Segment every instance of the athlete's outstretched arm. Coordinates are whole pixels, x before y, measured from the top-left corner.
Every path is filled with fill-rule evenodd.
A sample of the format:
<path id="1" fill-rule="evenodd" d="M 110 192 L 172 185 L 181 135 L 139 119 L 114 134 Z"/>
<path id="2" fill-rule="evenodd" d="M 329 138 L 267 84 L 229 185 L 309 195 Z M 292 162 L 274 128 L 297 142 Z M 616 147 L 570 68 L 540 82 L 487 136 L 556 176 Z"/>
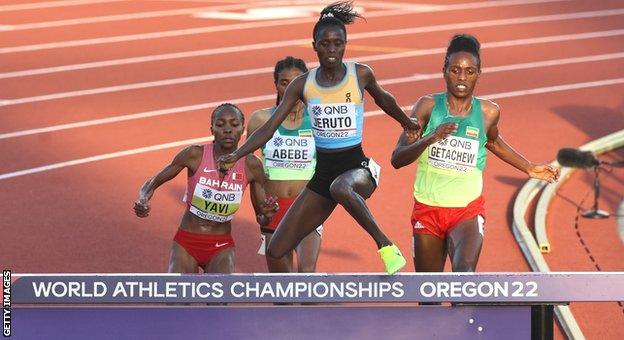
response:
<path id="1" fill-rule="evenodd" d="M 274 197 L 267 197 L 264 187 L 267 181 L 267 177 L 264 171 L 262 161 L 256 156 L 252 154 L 246 155 L 245 165 L 245 169 L 248 180 L 250 184 L 250 194 L 252 203 L 256 216 L 256 220 L 261 226 L 268 225 L 271 217 L 279 208 Z"/>
<path id="2" fill-rule="evenodd" d="M 418 124 L 422 127 L 419 134 L 415 136 L 411 136 L 404 132 L 402 133 L 392 154 L 391 163 L 393 167 L 397 169 L 410 164 L 416 160 L 424 151 L 428 146 L 442 139 L 455 132 L 457 126 L 453 123 L 449 123 L 438 126 L 434 132 L 421 139 L 422 134 L 429 121 L 430 116 L 435 102 L 433 98 L 429 95 L 420 98 L 414 106 L 412 110 L 411 117 L 416 120 Z"/>
<path id="3" fill-rule="evenodd" d="M 415 121 L 409 118 L 398 104 L 394 96 L 390 93 L 382 88 L 377 81 L 372 70 L 369 66 L 362 64 L 356 64 L 356 70 L 360 79 L 363 79 L 364 83 L 364 87 L 368 93 L 372 96 L 376 104 L 387 114 L 398 122 L 408 134 L 415 136 L 417 134 L 420 127 Z"/>
<path id="4" fill-rule="evenodd" d="M 134 204 L 134 208 L 135 214 L 139 217 L 148 217 L 150 209 L 149 201 L 158 187 L 177 176 L 184 168 L 190 168 L 192 161 L 200 159 L 204 150 L 199 145 L 192 145 L 184 149 L 176 155 L 171 163 L 164 168 L 156 175 L 146 180 L 139 192 L 138 198 Z"/>
<path id="5" fill-rule="evenodd" d="M 488 140 L 486 144 L 486 148 L 503 161 L 509 164 L 533 178 L 544 180 L 552 183 L 557 181 L 559 177 L 560 169 L 554 167 L 546 164 L 536 164 L 531 162 L 511 147 L 502 137 L 499 132 L 498 126 L 498 122 L 500 118 L 500 110 L 497 104 L 487 101 L 482 101 L 482 105 L 486 120 L 489 126 L 487 133 Z"/>
<path id="6" fill-rule="evenodd" d="M 256 150 L 266 143 L 272 136 L 294 107 L 298 100 L 302 99 L 303 90 L 307 74 L 306 72 L 292 81 L 288 86 L 285 92 L 284 97 L 274 112 L 265 124 L 256 129 L 252 135 L 248 136 L 246 142 L 234 152 L 220 157 L 217 161 L 217 167 L 222 170 L 226 170 L 233 166 L 236 161 L 244 156 L 249 154 Z"/>

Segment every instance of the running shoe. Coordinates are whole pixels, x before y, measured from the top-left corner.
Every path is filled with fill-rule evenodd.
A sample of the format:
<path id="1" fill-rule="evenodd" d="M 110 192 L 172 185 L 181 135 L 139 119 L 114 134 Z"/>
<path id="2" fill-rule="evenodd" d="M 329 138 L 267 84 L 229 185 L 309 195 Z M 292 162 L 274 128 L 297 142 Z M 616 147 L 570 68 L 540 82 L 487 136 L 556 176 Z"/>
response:
<path id="1" fill-rule="evenodd" d="M 392 245 L 385 246 L 379 249 L 378 251 L 385 266 L 387 273 L 391 275 L 394 274 L 404 267 L 406 263 L 405 259 L 396 245 L 392 244 Z"/>

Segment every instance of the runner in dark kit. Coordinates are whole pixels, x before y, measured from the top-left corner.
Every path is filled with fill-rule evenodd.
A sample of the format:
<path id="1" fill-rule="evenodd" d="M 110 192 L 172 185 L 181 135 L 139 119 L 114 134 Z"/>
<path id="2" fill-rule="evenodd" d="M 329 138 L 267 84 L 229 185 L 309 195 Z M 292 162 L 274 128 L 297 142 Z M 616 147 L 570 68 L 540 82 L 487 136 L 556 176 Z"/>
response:
<path id="1" fill-rule="evenodd" d="M 255 131 L 241 148 L 218 159 L 220 168 L 228 169 L 240 158 L 265 145 L 300 100 L 306 104 L 311 116 L 313 131 L 317 152 L 317 162 L 314 175 L 307 186 L 297 198 L 280 223 L 269 245 L 267 256 L 278 259 L 286 255 L 328 218 L 338 203 L 342 205 L 357 222 L 365 229 L 375 242 L 388 273 L 393 274 L 402 268 L 406 262 L 398 248 L 384 234 L 365 203 L 377 187 L 379 178 L 379 166 L 364 155 L 361 146 L 362 133 L 364 121 L 363 94 L 364 89 L 372 96 L 378 106 L 403 126 L 409 134 L 416 134 L 419 126 L 404 113 L 392 95 L 383 89 L 377 82 L 371 68 L 365 65 L 351 62 L 343 62 L 347 36 L 345 25 L 351 23 L 359 15 L 353 11 L 351 2 L 339 2 L 324 8 L 313 30 L 313 47 L 317 54 L 320 66 L 296 78 L 287 88 L 284 97 L 269 120 Z M 272 268 L 273 272 L 287 272 L 288 267 Z"/>

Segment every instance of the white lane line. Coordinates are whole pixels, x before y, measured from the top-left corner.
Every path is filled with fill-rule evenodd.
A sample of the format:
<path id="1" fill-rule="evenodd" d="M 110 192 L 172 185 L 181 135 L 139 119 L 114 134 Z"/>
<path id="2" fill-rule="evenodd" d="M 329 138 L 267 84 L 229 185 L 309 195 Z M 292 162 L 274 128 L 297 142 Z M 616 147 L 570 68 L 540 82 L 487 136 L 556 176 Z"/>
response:
<path id="1" fill-rule="evenodd" d="M 100 23 L 116 21 L 155 18 L 171 16 L 187 15 L 204 11 L 219 11 L 247 9 L 253 7 L 266 5 L 267 6 L 278 6 L 291 4 L 293 0 L 276 0 L 274 1 L 248 2 L 229 5 L 224 5 L 205 7 L 200 7 L 176 9 L 142 12 L 92 17 L 86 17 L 71 19 L 60 20 L 19 24 L 11 25 L 7 25 L 11 31 L 37 29 L 59 27 L 76 25 Z M 318 1 L 306 1 L 309 3 L 315 3 L 320 5 Z"/>
<path id="2" fill-rule="evenodd" d="M 123 0 L 62 0 L 60 1 L 53 1 L 34 3 L 7 5 L 0 6 L 0 12 L 13 11 L 17 11 L 35 9 L 50 8 L 83 5 L 88 5 L 93 4 L 125 1 Z"/>
<path id="3" fill-rule="evenodd" d="M 557 66 L 577 63 L 581 63 L 620 59 L 624 58 L 624 52 L 617 53 L 614 53 L 567 58 L 514 64 L 486 67 L 482 68 L 482 73 L 491 73 L 529 69 L 542 67 Z M 427 74 L 417 74 L 412 76 L 389 79 L 378 81 L 382 85 L 387 85 L 426 80 L 437 79 L 443 78 L 442 72 Z"/>
<path id="4" fill-rule="evenodd" d="M 203 109 L 213 108 L 224 102 L 224 100 L 171 108 L 117 116 L 71 123 L 49 126 L 47 127 L 23 130 L 0 134 L 0 140 L 5 139 L 50 132 L 118 122 L 159 116 Z M 486 67 L 482 69 L 483 73 L 491 73 L 561 65 L 567 64 L 607 60 L 620 58 L 624 58 L 624 52 L 618 53 L 550 60 L 535 62 Z M 416 82 L 426 80 L 442 78 L 442 74 L 438 72 L 429 74 L 419 74 L 412 76 L 381 80 L 378 82 L 382 85 L 387 85 L 410 82 Z M 275 93 L 266 95 L 242 98 L 227 101 L 237 104 L 241 104 L 266 101 L 275 99 Z"/>
<path id="5" fill-rule="evenodd" d="M 0 48 L 0 54 L 43 50 L 61 48 L 93 45 L 134 41 L 175 37 L 187 35 L 199 34 L 246 29 L 254 29 L 262 27 L 268 27 L 283 26 L 291 24 L 308 23 L 316 22 L 318 18 L 298 18 L 292 19 L 231 24 L 166 31 L 96 38 L 46 43 Z M 366 17 L 370 18 L 375 17 L 381 17 L 395 15 L 406 15 L 415 13 L 419 11 L 407 9 L 399 9 L 395 10 L 384 10 L 367 13 Z M 519 0 L 515 1 L 489 1 L 491 7 L 499 7 L 529 3 L 542 3 L 542 1 L 532 0 Z M 464 7 L 469 8 L 475 3 L 468 3 Z M 562 0 L 545 0 L 549 2 Z M 349 35 L 350 40 L 354 35 Z M 311 38 L 306 38 L 307 43 Z M 571 15 L 569 14 L 557 14 L 560 15 Z M 606 10 L 609 11 L 618 11 L 616 10 Z M 593 11 L 596 12 L 605 12 L 603 11 Z"/>
<path id="6" fill-rule="evenodd" d="M 73 71 L 80 70 L 142 63 L 214 55 L 225 51 L 215 51 L 215 49 L 198 50 L 145 56 L 75 64 L 27 70 L 0 73 L 0 78 L 8 78 Z M 569 14 L 563 19 L 559 15 L 548 17 L 529 17 L 510 19 L 514 21 L 482 21 L 462 23 L 451 25 L 441 25 L 427 26 L 411 29 L 416 32 L 406 31 L 402 30 L 398 32 L 396 30 L 373 32 L 377 33 L 377 37 L 390 36 L 394 35 L 420 33 L 453 30 L 463 30 L 467 27 L 492 27 L 513 24 L 544 22 L 584 18 L 592 18 L 624 14 L 624 9 L 616 13 L 612 11 L 586 12 L 581 12 Z M 295 46 L 309 43 L 310 39 L 299 39 L 288 41 L 275 47 Z M 229 53 L 257 49 L 268 48 L 268 45 L 243 45 L 242 49 L 234 50 L 230 49 Z M 349 41 L 360 39 L 359 34 L 349 34 Z M 412 52 L 401 52 L 399 53 L 417 55 L 418 51 Z"/>
<path id="7" fill-rule="evenodd" d="M 48 165 L 14 172 L 0 175 L 0 180 L 15 177 L 62 168 L 82 164 L 94 162 L 102 160 L 126 156 L 164 149 L 199 143 L 205 143 L 213 140 L 213 136 L 206 137 L 203 137 L 168 143 L 139 148 L 117 152 L 105 154 L 58 163 Z"/>
<path id="8" fill-rule="evenodd" d="M 0 135 L 0 139 L 3 139 L 28 135 L 56 131 L 89 126 L 118 122 L 137 119 L 160 116 L 165 115 L 204 109 L 213 108 L 223 103 L 224 100 L 204 103 L 158 110 L 125 115 L 99 119 L 78 122 L 51 126 L 47 127 L 13 132 L 7 133 Z M 226 100 L 234 105 L 266 101 L 271 100 L 275 100 L 275 93 L 268 95 L 264 95 L 228 100 Z"/>
<path id="9" fill-rule="evenodd" d="M 72 91 L 55 93 L 37 96 L 19 98 L 17 99 L 7 99 L 0 101 L 0 107 L 5 106 L 82 96 L 150 88 L 219 79 L 223 79 L 269 73 L 273 72 L 274 67 L 266 67 L 208 74 L 128 84 Z M 624 29 L 616 30 L 540 37 L 510 40 L 496 42 L 482 43 L 482 48 L 505 47 L 534 44 L 587 39 L 624 35 Z M 357 61 L 362 62 L 366 62 L 420 56 L 439 54 L 445 52 L 445 47 L 385 54 L 372 55 L 358 58 Z M 318 65 L 318 62 L 308 62 L 308 67 L 314 67 Z M 0 73 L 0 79 L 5 78 Z"/>
<path id="10" fill-rule="evenodd" d="M 264 6 L 288 5 L 292 6 L 301 5 L 316 5 L 320 11 L 323 6 L 333 1 L 329 0 L 319 1 L 305 0 L 301 1 L 285 0 L 280 1 L 246 2 L 236 2 L 231 5 L 220 5 L 216 6 L 142 12 L 94 17 L 87 17 L 72 19 L 28 23 L 12 25 L 0 26 L 0 30 L 10 30 L 14 31 L 21 30 L 37 29 L 106 22 L 153 18 L 191 14 L 204 11 L 222 11 L 242 9 L 248 9 L 254 7 Z M 412 12 L 423 12 L 446 11 L 461 9 L 473 9 L 491 7 L 500 5 L 500 2 L 494 1 L 487 1 L 471 3 L 464 3 L 448 5 L 416 5 L 405 3 L 390 4 L 376 1 L 359 1 L 358 5 L 368 6 L 377 8 L 410 10 Z M 515 5 L 539 3 L 543 3 L 545 1 L 537 0 L 520 0 L 511 2 L 505 5 Z M 570 1 L 572 0 L 551 0 L 547 2 Z"/>
<path id="11" fill-rule="evenodd" d="M 0 180 L 33 174 L 71 166 L 94 162 L 109 159 L 139 154 L 147 152 L 177 147 L 198 143 L 204 143 L 212 140 L 213 136 L 202 137 L 155 145 L 99 155 L 37 167 L 6 173 L 0 175 Z M 497 99 L 528 95 L 548 93 L 597 87 L 624 84 L 624 78 L 616 78 L 590 82 L 565 84 L 554 86 L 537 88 L 485 95 L 484 98 Z M 369 117 L 385 114 L 379 110 L 366 113 L 365 116 Z M 409 110 L 411 106 L 404 106 L 403 110 Z"/>

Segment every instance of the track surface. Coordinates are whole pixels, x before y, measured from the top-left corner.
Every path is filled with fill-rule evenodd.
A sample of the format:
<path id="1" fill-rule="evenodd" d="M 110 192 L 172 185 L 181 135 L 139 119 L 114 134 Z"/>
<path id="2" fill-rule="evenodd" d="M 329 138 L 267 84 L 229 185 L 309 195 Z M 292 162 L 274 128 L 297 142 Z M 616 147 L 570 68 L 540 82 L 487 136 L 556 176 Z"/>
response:
<path id="1" fill-rule="evenodd" d="M 181 215 L 185 178 L 180 176 L 157 191 L 150 219 L 137 219 L 130 210 L 141 182 L 162 168 L 191 139 L 208 137 L 210 109 L 224 101 L 236 102 L 246 114 L 274 103 L 271 69 L 275 61 L 292 54 L 312 63 L 316 60 L 310 45 L 314 15 L 286 19 L 238 20 L 199 18 L 192 15 L 207 10 L 244 14 L 246 8 L 319 3 L 309 1 L 148 1 L 2 1 L 0 8 L 0 163 L 1 244 L 0 263 L 16 272 L 165 272 L 170 244 Z M 405 106 L 411 106 L 421 95 L 444 90 L 440 72 L 445 47 L 451 35 L 460 31 L 475 34 L 482 42 L 483 73 L 476 94 L 493 98 L 502 106 L 501 132 L 508 141 L 534 162 L 550 162 L 560 147 L 574 147 L 624 127 L 624 1 L 518 1 L 437 1 L 426 8 L 415 2 L 358 1 L 368 19 L 349 26 L 347 57 L 372 65 L 378 79 Z M 553 270 L 586 271 L 624 271 L 624 252 L 613 220 L 575 222 L 576 207 L 560 197 L 553 202 L 548 223 L 553 252 L 546 257 Z M 410 212 L 414 166 L 394 171 L 388 161 L 400 129 L 389 117 L 373 114 L 366 119 L 364 151 L 383 166 L 381 185 L 368 204 L 390 236 L 408 255 L 411 244 Z M 510 230 L 512 201 L 527 177 L 491 156 L 486 173 L 486 237 L 478 271 L 529 271 Z M 339 207 L 328 221 L 318 270 L 325 272 L 360 272 L 383 271 L 373 243 Z M 624 338 L 624 312 L 618 303 L 573 304 L 573 310 L 587 338 Z M 255 253 L 260 239 L 249 203 L 235 218 L 234 236 L 237 243 L 237 272 L 265 272 L 264 259 Z M 602 207 L 613 212 L 621 200 L 624 185 L 621 170 L 615 170 L 606 178 Z M 559 193 L 578 204 L 591 185 L 591 176 L 578 171 Z M 367 112 L 379 109 L 369 100 Z M 585 249 L 576 231 L 584 237 Z M 589 208 L 591 197 L 582 204 Z M 74 165 L 65 162 L 82 160 Z"/>

